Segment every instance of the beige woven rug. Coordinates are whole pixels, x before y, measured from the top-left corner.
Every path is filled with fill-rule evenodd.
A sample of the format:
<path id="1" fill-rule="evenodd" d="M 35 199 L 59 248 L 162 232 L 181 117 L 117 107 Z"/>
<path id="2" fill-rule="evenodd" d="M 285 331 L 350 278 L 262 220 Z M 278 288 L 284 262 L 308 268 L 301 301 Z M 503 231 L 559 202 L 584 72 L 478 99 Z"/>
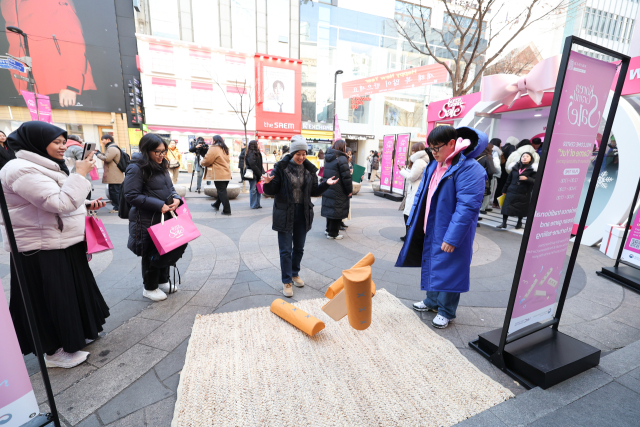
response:
<path id="1" fill-rule="evenodd" d="M 327 327 L 312 339 L 269 311 L 269 307 L 202 316 L 196 318 L 180 380 L 172 427 L 247 426 L 412 426 L 451 426 L 514 396 L 511 392 L 481 372 L 458 352 L 455 346 L 432 331 L 408 308 L 386 290 L 379 290 L 373 300 L 373 317 L 371 327 L 364 331 L 356 331 L 350 327 L 346 318 L 336 323 L 320 311 L 327 299 L 304 300 L 294 305 L 324 321 Z"/>

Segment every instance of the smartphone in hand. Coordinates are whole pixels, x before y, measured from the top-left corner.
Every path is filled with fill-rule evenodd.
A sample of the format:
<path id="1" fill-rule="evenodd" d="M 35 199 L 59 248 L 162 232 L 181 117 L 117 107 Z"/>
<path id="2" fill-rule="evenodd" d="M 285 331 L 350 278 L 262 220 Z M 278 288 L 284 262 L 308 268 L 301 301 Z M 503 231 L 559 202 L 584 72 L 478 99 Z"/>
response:
<path id="1" fill-rule="evenodd" d="M 92 143 L 88 142 L 86 144 L 85 142 L 83 149 L 82 157 L 83 161 L 85 158 L 86 160 L 89 155 L 89 153 L 96 150 L 96 143 Z"/>

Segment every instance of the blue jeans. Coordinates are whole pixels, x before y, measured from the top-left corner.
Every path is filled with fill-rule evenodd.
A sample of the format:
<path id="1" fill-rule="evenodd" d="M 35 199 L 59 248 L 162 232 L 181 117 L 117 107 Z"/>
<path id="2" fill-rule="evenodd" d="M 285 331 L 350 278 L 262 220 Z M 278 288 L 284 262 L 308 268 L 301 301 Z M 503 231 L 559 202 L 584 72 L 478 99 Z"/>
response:
<path id="1" fill-rule="evenodd" d="M 303 256 L 306 237 L 306 223 L 303 204 L 296 204 L 295 208 L 293 229 L 293 233 L 282 232 L 278 232 L 278 241 L 280 257 L 282 283 L 292 283 L 292 278 L 299 275 L 301 260 Z"/>
<path id="2" fill-rule="evenodd" d="M 460 298 L 460 293 L 448 292 L 427 291 L 427 298 L 422 301 L 428 307 L 434 309 L 438 308 L 438 314 L 450 320 L 456 318 L 456 312 Z"/>
<path id="3" fill-rule="evenodd" d="M 257 189 L 257 184 L 258 180 L 256 179 L 252 179 L 254 180 L 249 180 L 250 186 L 250 208 L 255 209 L 259 207 L 260 207 L 260 198 L 261 196 Z"/>

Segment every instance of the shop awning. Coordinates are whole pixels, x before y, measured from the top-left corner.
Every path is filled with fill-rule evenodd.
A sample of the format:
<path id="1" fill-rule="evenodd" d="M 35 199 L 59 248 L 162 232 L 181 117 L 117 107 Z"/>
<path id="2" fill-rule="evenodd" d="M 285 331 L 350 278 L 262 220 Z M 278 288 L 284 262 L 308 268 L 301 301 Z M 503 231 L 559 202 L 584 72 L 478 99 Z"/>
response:
<path id="1" fill-rule="evenodd" d="M 168 133 L 175 132 L 199 135 L 203 134 L 206 135 L 220 135 L 224 137 L 235 137 L 239 136 L 244 137 L 244 130 L 237 130 L 221 129 L 201 128 L 179 127 L 174 126 L 152 125 L 148 125 L 149 129 L 156 132 L 164 132 Z M 251 130 L 247 130 L 247 137 L 251 139 L 256 131 Z"/>
<path id="2" fill-rule="evenodd" d="M 309 139 L 328 140 L 332 140 L 333 138 L 333 132 L 331 131 L 326 131 L 306 130 L 302 130 L 302 136 Z"/>
<path id="3" fill-rule="evenodd" d="M 283 140 L 289 140 L 295 135 L 299 134 L 300 133 L 282 132 L 271 131 L 269 132 L 258 132 L 258 139 L 262 139 Z"/>

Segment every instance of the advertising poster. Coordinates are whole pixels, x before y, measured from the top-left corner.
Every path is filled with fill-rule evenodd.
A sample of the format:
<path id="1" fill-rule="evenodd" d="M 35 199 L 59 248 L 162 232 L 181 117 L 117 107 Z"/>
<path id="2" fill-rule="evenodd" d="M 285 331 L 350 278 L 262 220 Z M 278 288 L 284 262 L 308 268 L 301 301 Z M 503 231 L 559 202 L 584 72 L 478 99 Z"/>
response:
<path id="1" fill-rule="evenodd" d="M 347 98 L 385 92 L 405 89 L 424 86 L 448 81 L 449 75 L 444 66 L 440 64 L 433 64 L 365 78 L 350 81 L 342 84 L 343 94 L 343 98 Z"/>
<path id="2" fill-rule="evenodd" d="M 256 118 L 256 128 L 260 138 L 267 137 L 288 139 L 294 135 L 301 133 L 301 61 L 296 59 L 266 57 L 257 53 L 254 57 L 255 63 L 255 75 L 256 79 L 255 90 Z"/>
<path id="3" fill-rule="evenodd" d="M 20 28 L 29 37 L 29 55 L 32 59 L 32 69 L 36 93 L 49 96 L 52 108 L 95 111 L 124 112 L 123 81 L 114 2 L 94 0 L 34 1 L 0 0 L 0 25 L 4 28 L 11 25 Z M 12 69 L 0 69 L 0 105 L 26 106 L 20 95 L 22 90 L 28 90 L 27 73 Z M 4 30 L 0 36 L 0 54 L 8 53 L 16 57 L 26 56 L 23 36 Z"/>
<path id="4" fill-rule="evenodd" d="M 21 93 L 24 99 L 30 114 L 32 120 L 37 121 L 43 121 L 48 123 L 52 123 L 52 115 L 49 97 L 45 95 L 35 94 L 35 93 L 23 90 Z"/>
<path id="5" fill-rule="evenodd" d="M 527 245 L 508 333 L 512 333 L 532 324 L 549 320 L 553 318 L 562 286 L 562 271 L 573 224 L 591 156 L 611 84 L 616 71 L 616 65 L 595 59 L 572 51 L 570 55 L 555 123 L 554 131 L 551 139 L 530 234 Z"/>
<path id="6" fill-rule="evenodd" d="M 391 191 L 391 180 L 393 151 L 394 149 L 396 135 L 385 135 L 383 138 L 383 145 L 382 156 L 380 162 L 380 189 L 382 190 Z"/>
<path id="7" fill-rule="evenodd" d="M 31 417 L 39 413 L 38 406 L 14 329 L 8 305 L 0 284 L 0 340 L 1 344 L 0 367 L 0 426 L 5 427 L 18 427 L 28 422 Z"/>
<path id="8" fill-rule="evenodd" d="M 406 166 L 407 152 L 411 134 L 398 134 L 397 139 L 396 150 L 394 164 L 394 169 L 392 187 L 392 191 L 399 194 L 403 194 L 404 184 L 404 177 L 400 173 L 400 169 Z"/>
<path id="9" fill-rule="evenodd" d="M 640 267 L 640 210 L 636 214 L 628 234 L 622 254 L 621 260 L 627 263 Z"/>
<path id="10" fill-rule="evenodd" d="M 338 140 L 342 139 L 342 135 L 340 130 L 338 118 L 337 114 L 336 113 L 334 121 L 335 125 L 334 137 L 334 141 L 338 141 Z"/>

